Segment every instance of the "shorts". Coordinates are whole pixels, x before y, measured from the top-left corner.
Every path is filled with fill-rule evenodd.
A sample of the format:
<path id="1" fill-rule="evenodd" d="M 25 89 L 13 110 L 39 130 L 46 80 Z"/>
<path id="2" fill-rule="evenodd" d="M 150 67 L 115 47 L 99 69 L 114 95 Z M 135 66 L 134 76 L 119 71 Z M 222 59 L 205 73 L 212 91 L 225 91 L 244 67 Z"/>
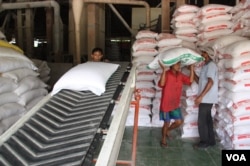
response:
<path id="1" fill-rule="evenodd" d="M 165 122 L 170 122 L 171 120 L 172 119 L 177 120 L 181 120 L 182 118 L 182 114 L 180 108 L 178 108 L 169 112 L 166 112 L 160 111 L 160 115 L 158 116 L 160 116 L 160 120 L 163 120 Z"/>

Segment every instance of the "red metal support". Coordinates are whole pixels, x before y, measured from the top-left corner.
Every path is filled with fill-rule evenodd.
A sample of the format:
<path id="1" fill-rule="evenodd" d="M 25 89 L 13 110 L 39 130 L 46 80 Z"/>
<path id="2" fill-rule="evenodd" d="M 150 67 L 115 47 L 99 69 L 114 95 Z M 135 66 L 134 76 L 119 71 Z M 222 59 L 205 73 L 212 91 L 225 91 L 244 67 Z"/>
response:
<path id="1" fill-rule="evenodd" d="M 133 130 L 133 135 L 132 150 L 132 161 L 131 166 L 135 166 L 136 164 L 136 158 L 137 144 L 138 128 L 138 122 L 139 112 L 140 100 L 141 98 L 139 90 L 136 90 L 135 93 L 135 101 L 133 101 L 130 103 L 135 105 L 134 125 Z"/>

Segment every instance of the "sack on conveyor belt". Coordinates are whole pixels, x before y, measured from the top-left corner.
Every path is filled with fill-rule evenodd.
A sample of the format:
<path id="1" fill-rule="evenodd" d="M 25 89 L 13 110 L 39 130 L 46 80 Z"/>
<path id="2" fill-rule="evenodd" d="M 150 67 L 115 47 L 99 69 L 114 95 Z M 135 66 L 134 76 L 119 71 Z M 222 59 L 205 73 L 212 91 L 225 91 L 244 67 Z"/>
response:
<path id="1" fill-rule="evenodd" d="M 155 69 L 159 68 L 159 61 L 160 61 L 166 66 L 171 66 L 174 64 L 175 64 L 180 61 L 183 67 L 184 66 L 193 64 L 197 62 L 203 61 L 204 59 L 201 55 L 194 51 L 188 48 L 178 47 L 174 48 L 172 48 L 163 52 L 162 52 L 147 66 L 151 69 Z"/>
<path id="2" fill-rule="evenodd" d="M 80 64 L 72 68 L 63 75 L 55 84 L 51 93 L 51 95 L 54 95 L 60 91 L 64 89 L 72 90 L 77 91 L 90 91 L 99 96 L 103 94 L 105 92 L 106 88 L 106 84 L 111 75 L 118 69 L 119 65 L 117 64 L 108 63 L 104 62 L 85 62 L 87 63 Z"/>

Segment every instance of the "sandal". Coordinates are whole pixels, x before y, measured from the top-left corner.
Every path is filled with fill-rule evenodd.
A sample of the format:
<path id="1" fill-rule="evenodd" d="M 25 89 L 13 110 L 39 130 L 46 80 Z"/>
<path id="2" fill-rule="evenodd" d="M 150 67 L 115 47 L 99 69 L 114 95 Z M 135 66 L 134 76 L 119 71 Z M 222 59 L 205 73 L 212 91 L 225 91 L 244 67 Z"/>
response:
<path id="1" fill-rule="evenodd" d="M 168 147 L 167 143 L 165 143 L 161 141 L 160 142 L 160 146 L 164 148 L 167 148 Z"/>

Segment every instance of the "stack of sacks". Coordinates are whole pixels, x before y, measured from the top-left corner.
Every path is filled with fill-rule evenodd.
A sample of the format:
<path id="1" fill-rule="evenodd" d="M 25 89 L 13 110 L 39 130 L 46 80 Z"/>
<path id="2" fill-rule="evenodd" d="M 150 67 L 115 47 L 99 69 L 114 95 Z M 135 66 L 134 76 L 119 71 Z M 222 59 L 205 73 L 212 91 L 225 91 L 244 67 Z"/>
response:
<path id="1" fill-rule="evenodd" d="M 156 50 L 157 44 L 156 38 L 158 34 L 152 31 L 148 30 L 142 30 L 138 32 L 136 36 L 136 39 L 132 46 L 132 63 L 135 64 L 142 64 L 151 62 L 158 53 L 158 52 L 157 48 Z"/>
<path id="2" fill-rule="evenodd" d="M 174 31 L 173 32 L 176 36 L 178 38 L 183 40 L 182 42 L 182 46 L 194 49 L 196 48 L 195 44 L 197 41 L 197 35 L 198 31 L 196 22 L 195 22 L 197 15 L 198 10 L 199 12 L 199 7 L 192 5 L 185 4 L 176 9 L 173 15 L 173 17 L 171 21 L 171 27 L 172 27 Z"/>
<path id="3" fill-rule="evenodd" d="M 198 28 L 199 30 L 197 46 L 201 46 L 205 44 L 209 41 L 211 41 L 217 39 L 218 37 L 230 34 L 234 31 L 231 30 L 232 25 L 233 25 L 231 20 L 232 16 L 229 12 L 232 8 L 231 6 L 216 4 L 209 4 L 202 7 L 197 14 L 197 20 L 199 23 Z"/>
<path id="4" fill-rule="evenodd" d="M 136 81 L 136 90 L 137 88 L 140 92 L 141 99 L 140 101 L 139 110 L 138 125 L 141 126 L 151 126 L 151 121 L 152 113 L 151 108 L 152 110 L 152 101 L 155 96 L 155 91 L 156 93 L 155 86 L 155 85 L 153 81 L 155 77 L 155 74 L 153 70 L 147 69 L 146 65 L 144 64 L 143 66 L 142 64 L 137 66 Z M 131 103 L 129 112 L 126 123 L 126 126 L 132 126 L 134 123 L 134 116 L 135 106 L 132 104 Z M 131 98 L 134 99 L 134 98 L 135 97 Z"/>
<path id="5" fill-rule="evenodd" d="M 250 103 L 250 90 L 249 86 L 250 82 L 250 61 L 249 63 L 250 55 L 250 40 L 238 36 L 237 40 L 235 42 L 232 38 L 231 42 L 226 42 L 227 44 L 220 47 L 216 51 L 220 59 L 218 63 L 219 71 L 219 106 L 218 115 L 217 119 L 218 123 L 216 123 L 217 129 L 217 133 L 221 140 L 221 144 L 227 148 L 234 149 L 250 149 L 250 131 L 247 129 L 250 124 L 250 115 L 249 111 Z"/>
<path id="6" fill-rule="evenodd" d="M 38 73 L 36 72 L 37 68 L 32 61 L 27 58 L 23 53 L 21 49 L 4 41 L 1 41 L 0 52 L 0 74 L 1 72 L 0 79 L 0 135 L 5 131 L 20 118 L 20 116 L 32 107 L 35 103 L 39 101 L 38 97 L 44 96 L 48 93 L 46 89 L 46 85 L 38 77 Z"/>
<path id="7" fill-rule="evenodd" d="M 195 81 L 190 85 L 192 86 L 185 85 L 183 86 L 183 90 L 181 98 L 181 109 L 184 121 L 182 128 L 182 138 L 193 137 L 197 137 L 199 136 L 198 131 L 197 121 L 198 117 L 198 105 L 197 107 L 194 103 L 194 101 L 197 96 L 198 90 L 198 85 Z M 203 62 L 202 62 L 195 64 L 195 70 L 200 70 L 203 64 Z M 182 68 L 182 72 L 187 75 L 190 75 L 190 71 L 185 68 Z"/>
<path id="8" fill-rule="evenodd" d="M 37 59 L 32 59 L 32 61 L 35 65 L 35 67 L 36 65 L 38 69 L 37 72 L 39 73 L 39 77 L 43 82 L 47 84 L 49 82 L 50 78 L 50 72 L 51 70 L 48 65 L 46 61 L 44 61 Z"/>
<path id="9" fill-rule="evenodd" d="M 171 48 L 176 47 L 181 47 L 182 39 L 177 38 L 175 35 L 167 33 L 160 33 L 156 38 L 157 42 L 158 52 L 160 53 Z"/>
<path id="10" fill-rule="evenodd" d="M 161 96 L 162 92 L 162 88 L 159 87 L 158 84 L 160 77 L 162 73 L 162 69 L 158 68 L 160 69 L 156 69 L 155 72 L 156 76 L 154 80 L 155 88 L 156 91 L 155 96 L 153 99 L 152 104 L 152 127 L 162 127 L 163 125 L 163 121 L 160 120 L 159 114 L 160 110 Z"/>
<path id="11" fill-rule="evenodd" d="M 233 27 L 232 26 L 233 33 L 238 35 L 246 37 L 250 37 L 250 12 L 249 7 L 250 9 L 250 1 L 241 1 L 243 2 L 239 2 L 235 7 L 234 5 L 233 9 L 229 12 L 232 13 L 232 17 Z"/>

